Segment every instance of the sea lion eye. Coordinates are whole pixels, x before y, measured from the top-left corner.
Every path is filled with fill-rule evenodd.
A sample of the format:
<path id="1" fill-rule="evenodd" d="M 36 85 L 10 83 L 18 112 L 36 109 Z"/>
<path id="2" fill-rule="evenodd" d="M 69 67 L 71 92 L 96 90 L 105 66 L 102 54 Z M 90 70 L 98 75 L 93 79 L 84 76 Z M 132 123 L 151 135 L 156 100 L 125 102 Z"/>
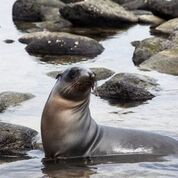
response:
<path id="1" fill-rule="evenodd" d="M 76 77 L 77 73 L 77 71 L 75 70 L 70 70 L 69 75 L 70 78 L 73 79 Z"/>

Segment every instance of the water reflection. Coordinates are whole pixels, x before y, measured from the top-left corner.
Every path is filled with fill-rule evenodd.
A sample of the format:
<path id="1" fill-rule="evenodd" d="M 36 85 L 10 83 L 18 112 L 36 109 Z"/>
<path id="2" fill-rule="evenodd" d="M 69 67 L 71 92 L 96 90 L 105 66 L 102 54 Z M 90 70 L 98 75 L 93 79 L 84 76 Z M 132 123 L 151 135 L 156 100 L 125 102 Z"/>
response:
<path id="1" fill-rule="evenodd" d="M 74 56 L 67 55 L 63 56 L 65 55 L 57 56 L 52 56 L 46 55 L 42 57 L 40 57 L 38 56 L 40 61 L 41 61 L 53 64 L 70 64 L 79 62 L 83 61 L 87 61 L 89 59 L 95 58 L 93 57 L 86 57 L 74 55 Z"/>
<path id="2" fill-rule="evenodd" d="M 56 30 L 52 30 L 53 28 L 48 29 L 46 28 L 42 28 L 42 23 L 45 23 L 43 22 L 18 22 L 14 21 L 14 23 L 17 29 L 22 32 L 34 32 L 47 30 L 53 32 L 53 31 L 58 32 L 66 32 L 78 35 L 86 36 L 92 38 L 93 38 L 99 41 L 108 39 L 109 38 L 116 34 L 121 33 L 122 33 L 127 30 L 132 26 L 130 25 L 126 25 L 119 28 L 102 28 L 94 27 L 90 28 L 84 27 L 83 28 L 79 27 L 75 27 L 59 28 L 58 29 L 54 28 Z"/>

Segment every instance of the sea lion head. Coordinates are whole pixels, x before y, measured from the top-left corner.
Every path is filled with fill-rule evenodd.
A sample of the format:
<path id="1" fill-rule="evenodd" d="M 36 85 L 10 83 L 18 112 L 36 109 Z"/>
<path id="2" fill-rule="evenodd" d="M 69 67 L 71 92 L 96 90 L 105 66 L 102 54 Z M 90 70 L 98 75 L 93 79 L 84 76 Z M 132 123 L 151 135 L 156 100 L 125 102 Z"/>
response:
<path id="1" fill-rule="evenodd" d="M 57 91 L 59 95 L 65 99 L 76 101 L 80 101 L 84 99 L 90 95 L 91 91 L 91 90 L 94 86 L 96 78 L 95 77 L 96 75 L 91 70 L 79 67 L 72 67 L 65 70 L 65 71 L 57 75 L 56 80 L 57 78 Z"/>

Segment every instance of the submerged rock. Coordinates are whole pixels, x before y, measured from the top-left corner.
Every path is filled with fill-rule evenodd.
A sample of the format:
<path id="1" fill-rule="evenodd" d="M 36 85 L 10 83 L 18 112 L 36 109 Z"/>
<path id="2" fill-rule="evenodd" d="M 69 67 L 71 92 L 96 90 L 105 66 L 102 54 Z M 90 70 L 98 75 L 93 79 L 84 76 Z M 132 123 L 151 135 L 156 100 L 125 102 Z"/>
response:
<path id="1" fill-rule="evenodd" d="M 148 0 L 148 6 L 149 10 L 151 10 L 154 14 L 163 18 L 168 19 L 178 17 L 178 1 L 176 0 Z"/>
<path id="2" fill-rule="evenodd" d="M 104 68 L 90 68 L 90 70 L 94 72 L 96 75 L 96 80 L 98 81 L 99 80 L 103 80 L 108 78 L 114 74 L 115 73 L 111 70 Z M 53 72 L 49 72 L 47 75 L 53 78 L 57 78 L 55 77 L 60 73 L 62 73 L 62 70 L 61 72 L 59 71 L 51 71 Z"/>
<path id="3" fill-rule="evenodd" d="M 147 60 L 152 56 L 157 53 L 167 48 L 168 48 L 169 42 L 169 41 L 162 38 L 156 37 L 150 37 L 152 38 L 148 38 L 141 41 L 133 42 L 132 43 L 134 47 L 135 45 L 135 50 L 133 56 L 133 61 L 135 65 L 139 65 L 146 60 Z"/>
<path id="4" fill-rule="evenodd" d="M 140 65 L 141 69 L 151 70 L 155 70 L 159 72 L 164 73 L 175 75 L 178 75 L 178 48 L 176 49 L 171 49 L 162 51 L 154 55 L 148 60 L 147 60 Z"/>
<path id="5" fill-rule="evenodd" d="M 150 99 L 151 99 L 155 96 L 145 89 L 155 86 L 156 84 L 154 80 L 155 79 L 148 79 L 150 78 L 143 76 L 139 76 L 138 74 L 134 74 L 120 73 L 122 74 L 117 74 L 112 78 L 108 81 L 106 82 L 102 85 L 97 88 L 95 94 L 100 96 L 102 98 L 109 99 L 113 99 L 118 101 L 119 102 L 127 102 L 134 101 L 132 102 L 139 101 L 144 101 Z"/>
<path id="6" fill-rule="evenodd" d="M 155 31 L 161 33 L 170 34 L 177 30 L 178 30 L 178 18 L 173 18 L 175 19 L 172 19 L 162 24 L 155 28 Z"/>
<path id="7" fill-rule="evenodd" d="M 84 1 L 67 5 L 61 9 L 60 10 L 62 16 L 70 21 L 74 24 L 84 26 L 107 26 L 105 27 L 112 26 L 119 26 L 125 22 L 126 23 L 136 23 L 138 20 L 136 16 L 132 13 L 127 11 L 121 6 L 109 0 L 96 0 L 98 1 L 90 0 L 86 0 L 88 1 Z"/>
<path id="8" fill-rule="evenodd" d="M 35 25 L 36 31 L 34 32 L 45 31 L 56 32 L 60 32 L 61 30 L 61 29 L 72 26 L 72 24 L 68 21 L 61 17 L 60 20 L 56 21 L 51 21 L 53 20 L 46 21 L 35 23 L 36 27 Z"/>
<path id="9" fill-rule="evenodd" d="M 19 104 L 24 101 L 28 100 L 34 97 L 34 95 L 27 93 L 22 93 L 7 91 L 8 92 L 4 92 L 0 93 L 0 112 L 2 112 L 7 109 L 7 108 L 11 106 L 15 106 Z"/>
<path id="10" fill-rule="evenodd" d="M 45 32 L 38 32 L 32 33 L 25 35 L 18 40 L 23 43 L 27 43 L 28 45 L 26 48 L 27 52 L 31 53 L 31 54 L 52 55 L 72 55 L 91 56 L 95 56 L 103 52 L 104 49 L 102 45 L 97 42 L 97 41 L 87 37 L 76 35 L 71 34 L 67 33 L 62 33 L 64 32 L 58 33 L 59 32 L 54 33 L 43 31 Z"/>
<path id="11" fill-rule="evenodd" d="M 14 43 L 14 40 L 10 39 L 7 39 L 3 41 L 8 44 Z"/>
<path id="12" fill-rule="evenodd" d="M 38 133 L 38 132 L 32 129 L 25 127 L 17 125 L 10 124 L 2 122 L 0 122 L 0 155 L 13 156 L 21 155 L 25 154 L 25 150 L 26 151 L 33 149 L 33 139 Z"/>

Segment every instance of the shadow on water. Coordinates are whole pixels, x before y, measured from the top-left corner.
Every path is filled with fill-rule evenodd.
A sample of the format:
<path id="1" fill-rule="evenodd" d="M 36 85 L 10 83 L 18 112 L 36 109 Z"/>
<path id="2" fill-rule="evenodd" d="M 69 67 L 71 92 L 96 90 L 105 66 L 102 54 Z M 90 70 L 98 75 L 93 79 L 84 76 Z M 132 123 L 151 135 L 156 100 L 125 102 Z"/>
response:
<path id="1" fill-rule="evenodd" d="M 129 108 L 136 107 L 140 105 L 147 104 L 147 101 L 129 101 L 125 100 L 124 102 L 124 100 L 112 99 L 103 98 L 103 100 L 107 100 L 108 103 L 112 106 L 123 108 Z"/>
<path id="2" fill-rule="evenodd" d="M 121 33 L 126 31 L 131 27 L 133 27 L 130 25 L 122 25 L 121 27 L 117 28 L 104 28 L 94 27 L 90 28 L 84 27 L 71 27 L 55 29 L 55 32 L 65 32 L 74 34 L 79 35 L 86 36 L 92 38 L 93 38 L 98 41 L 105 40 L 115 35 L 116 34 Z M 39 23 L 29 22 L 17 22 L 15 21 L 14 23 L 17 29 L 22 32 L 34 32 L 47 30 L 49 29 L 41 28 L 39 27 L 40 21 Z M 49 30 L 49 31 L 53 32 L 50 30 Z"/>
<path id="3" fill-rule="evenodd" d="M 155 155 L 134 154 L 130 155 L 125 155 L 113 156 L 107 157 L 109 156 L 104 157 L 88 158 L 82 158 L 84 159 L 78 158 L 74 158 L 66 160 L 58 160 L 54 161 L 50 160 L 43 161 L 44 167 L 42 170 L 43 174 L 47 175 L 50 177 L 83 177 L 87 178 L 91 176 L 89 175 L 96 174 L 97 172 L 97 165 L 102 164 L 113 164 L 118 163 L 116 164 L 125 163 L 131 163 L 150 162 L 161 162 L 166 160 L 159 156 L 161 155 Z"/>
<path id="4" fill-rule="evenodd" d="M 95 58 L 91 56 L 90 57 L 73 55 L 74 56 L 68 55 L 54 56 L 46 55 L 44 56 L 38 56 L 40 61 L 45 62 L 52 64 L 70 64 L 79 62 L 84 61 L 86 61 L 90 59 L 91 59 Z"/>
<path id="5" fill-rule="evenodd" d="M 46 178 L 44 177 L 57 178 L 88 178 L 92 175 L 96 175 L 97 174 L 98 166 L 101 165 L 123 164 L 126 163 L 126 164 L 131 163 L 145 163 L 154 162 L 158 164 L 159 163 L 164 162 L 167 160 L 165 159 L 159 155 L 143 154 L 131 154 L 129 155 L 107 156 L 106 157 L 84 158 L 76 158 L 55 160 L 50 160 L 44 159 L 41 162 L 41 158 L 34 158 L 27 160 L 23 160 L 10 163 L 8 163 L 0 165 L 0 172 L 2 177 L 5 178 L 13 177 L 15 171 L 15 173 L 16 177 L 21 178 L 28 177 L 41 177 Z"/>
<path id="6" fill-rule="evenodd" d="M 0 158 L 0 164 L 13 162 L 23 160 L 27 160 L 32 158 L 26 155 L 16 156 L 11 156 L 7 155 L 9 156 L 1 155 Z"/>

